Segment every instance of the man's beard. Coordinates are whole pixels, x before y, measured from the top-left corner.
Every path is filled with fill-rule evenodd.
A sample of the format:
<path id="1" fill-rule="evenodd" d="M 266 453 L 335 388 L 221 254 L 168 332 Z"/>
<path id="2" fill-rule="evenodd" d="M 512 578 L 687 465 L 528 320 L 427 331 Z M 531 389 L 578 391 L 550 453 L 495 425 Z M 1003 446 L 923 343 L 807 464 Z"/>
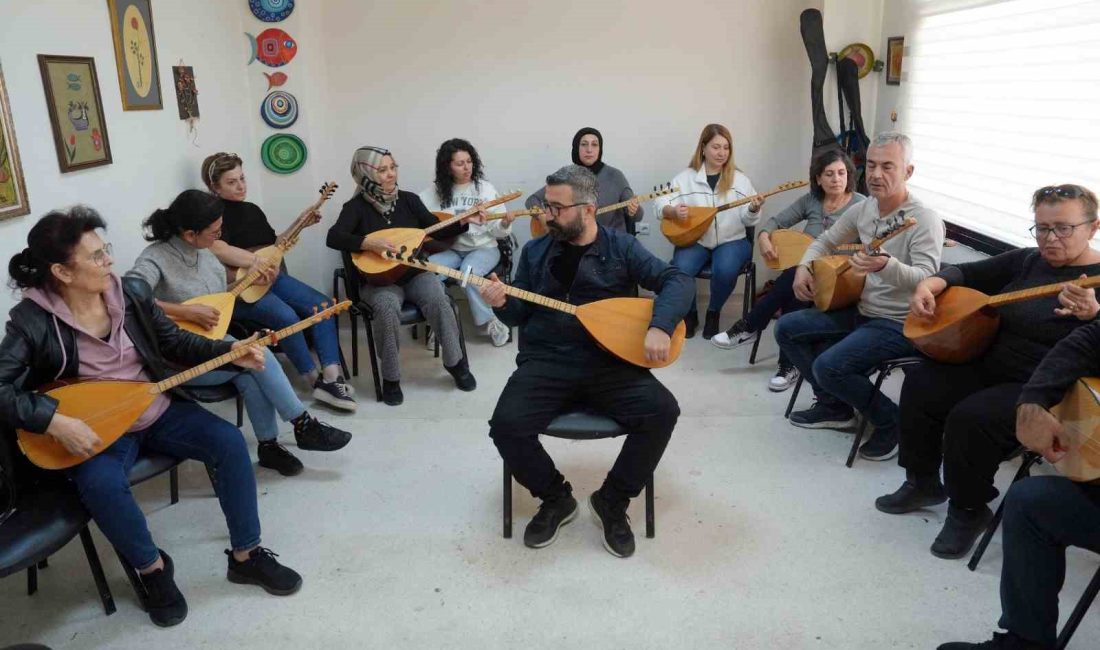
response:
<path id="1" fill-rule="evenodd" d="M 569 226 L 562 227 L 559 222 L 554 221 L 547 224 L 550 235 L 557 241 L 571 241 L 579 237 L 584 231 L 584 224 L 579 218 Z"/>

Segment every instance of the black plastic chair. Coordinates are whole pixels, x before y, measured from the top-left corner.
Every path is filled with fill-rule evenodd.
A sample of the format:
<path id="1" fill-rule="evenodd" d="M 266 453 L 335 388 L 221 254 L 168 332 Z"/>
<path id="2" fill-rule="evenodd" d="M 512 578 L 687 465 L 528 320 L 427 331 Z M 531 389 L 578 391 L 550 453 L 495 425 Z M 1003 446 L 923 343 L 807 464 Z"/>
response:
<path id="1" fill-rule="evenodd" d="M 608 417 L 585 412 L 570 412 L 556 417 L 547 428 L 543 435 L 572 440 L 594 440 L 614 437 L 626 434 L 626 430 L 621 427 L 618 422 Z M 513 525 L 512 504 L 512 474 L 507 462 L 503 462 L 503 513 L 502 518 L 504 538 L 511 538 Z M 654 496 L 654 480 L 652 474 L 646 483 L 645 494 L 646 537 L 652 539 L 655 535 Z"/>
<path id="2" fill-rule="evenodd" d="M 967 566 L 972 571 L 976 570 L 983 556 L 1003 517 L 1004 500 L 1002 500 L 977 545 Z M 1010 485 L 1030 476 L 1031 469 L 1042 462 L 1042 456 L 1036 453 L 1027 450 L 1021 446 L 1010 458 L 1021 457 L 1021 464 Z"/>
<path id="3" fill-rule="evenodd" d="M 1086 588 L 1062 630 L 1057 638 L 1055 650 L 1064 650 L 1100 591 L 1100 568 L 1098 570 Z"/>

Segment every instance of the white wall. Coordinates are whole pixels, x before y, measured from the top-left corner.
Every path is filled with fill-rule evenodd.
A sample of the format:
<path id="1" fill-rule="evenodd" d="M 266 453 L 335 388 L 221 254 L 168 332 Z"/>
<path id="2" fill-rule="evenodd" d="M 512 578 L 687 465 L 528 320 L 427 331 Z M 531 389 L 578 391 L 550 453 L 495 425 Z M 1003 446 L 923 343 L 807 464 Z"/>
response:
<path id="1" fill-rule="evenodd" d="M 160 111 L 122 111 L 107 2 L 85 0 L 0 0 L 0 52 L 32 211 L 29 215 L 0 223 L 0 275 L 6 279 L 7 259 L 25 246 L 27 232 L 39 216 L 52 209 L 85 202 L 100 211 L 110 225 L 108 233 L 116 249 L 116 270 L 126 271 L 145 244 L 140 235 L 140 221 L 156 208 L 167 205 L 181 189 L 199 186 L 199 166 L 204 155 L 220 149 L 239 152 L 253 170 L 261 166 L 248 124 L 258 120 L 258 103 L 251 100 L 243 84 L 248 47 L 242 32 L 241 5 L 247 13 L 247 3 L 218 0 L 179 0 L 153 3 L 153 15 L 164 109 Z M 94 56 L 114 164 L 61 175 L 59 172 L 36 54 Z M 198 125 L 198 147 L 192 145 L 185 123 L 178 119 L 171 69 L 181 58 L 195 69 L 201 115 Z M 0 313 L 5 313 L 15 303 L 10 291 L 0 289 Z M 262 201 L 262 183 L 253 187 L 253 197 Z"/>

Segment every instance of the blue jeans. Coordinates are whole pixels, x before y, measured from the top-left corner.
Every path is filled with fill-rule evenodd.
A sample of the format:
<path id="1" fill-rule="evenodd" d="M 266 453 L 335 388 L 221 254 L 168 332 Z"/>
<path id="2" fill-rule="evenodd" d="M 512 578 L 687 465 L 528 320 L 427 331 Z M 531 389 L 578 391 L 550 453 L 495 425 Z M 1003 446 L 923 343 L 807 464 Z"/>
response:
<path id="1" fill-rule="evenodd" d="M 270 290 L 259 300 L 252 304 L 239 300 L 236 304 L 234 313 L 236 317 L 255 322 L 272 329 L 282 329 L 312 315 L 315 307 L 320 312 L 322 302 L 332 303 L 333 299 L 285 273 L 281 273 Z M 325 319 L 309 328 L 321 367 L 339 364 L 338 336 L 335 319 Z M 318 370 L 303 333 L 300 332 L 280 340 L 279 344 L 300 374 L 305 375 Z"/>
<path id="2" fill-rule="evenodd" d="M 818 400 L 825 404 L 834 403 L 838 400 L 864 413 L 872 425 L 880 429 L 896 428 L 898 424 L 898 406 L 875 388 L 868 375 L 882 361 L 915 354 L 913 346 L 902 334 L 903 324 L 889 319 L 863 317 L 855 306 L 851 308 L 823 313 L 814 307 L 783 315 L 775 327 L 775 338 L 781 349 L 811 385 Z"/>
<path id="3" fill-rule="evenodd" d="M 708 249 L 697 243 L 689 247 L 675 248 L 671 264 L 693 278 L 697 276 L 707 263 L 711 261 L 710 293 L 708 311 L 720 311 L 735 288 L 738 275 L 752 254 L 751 243 L 745 238 L 721 244 L 712 250 Z M 693 297 L 691 313 L 697 313 L 697 302 Z"/>
<path id="4" fill-rule="evenodd" d="M 273 353 L 265 348 L 265 366 L 263 371 L 240 369 L 225 369 L 209 372 L 187 382 L 184 387 L 218 386 L 231 381 L 241 395 L 256 438 L 261 442 L 276 440 L 279 434 L 276 413 L 284 421 L 290 421 L 306 411 Z M 225 340 L 235 340 L 230 336 Z"/>
<path id="5" fill-rule="evenodd" d="M 1066 546 L 1077 546 L 1100 554 L 1100 486 L 1073 482 L 1063 477 L 1043 476 L 1025 479 L 1012 485 L 1004 500 L 1003 539 L 1003 561 L 1000 587 L 1002 610 L 999 626 L 1031 641 L 1054 648 L 1058 619 L 1058 597 L 1064 582 L 1066 566 L 1065 557 Z"/>
<path id="6" fill-rule="evenodd" d="M 430 262 L 454 269 L 465 269 L 469 268 L 472 275 L 485 276 L 495 269 L 500 259 L 500 250 L 494 245 L 492 248 L 481 248 L 470 251 L 457 251 L 452 249 L 435 254 L 429 257 Z M 465 288 L 472 316 L 476 325 L 483 326 L 494 318 L 493 310 L 485 302 L 482 298 L 478 287 L 468 283 Z"/>
<path id="7" fill-rule="evenodd" d="M 142 449 L 182 459 L 195 459 L 214 469 L 218 478 L 215 489 L 228 526 L 233 550 L 246 550 L 260 543 L 260 532 L 255 479 L 248 450 L 237 428 L 194 403 L 173 401 L 165 413 L 146 429 L 126 434 L 98 455 L 65 471 L 76 487 L 82 501 L 107 539 L 132 566 L 141 571 L 151 566 L 160 558 L 145 518 L 131 492 L 127 475 Z"/>

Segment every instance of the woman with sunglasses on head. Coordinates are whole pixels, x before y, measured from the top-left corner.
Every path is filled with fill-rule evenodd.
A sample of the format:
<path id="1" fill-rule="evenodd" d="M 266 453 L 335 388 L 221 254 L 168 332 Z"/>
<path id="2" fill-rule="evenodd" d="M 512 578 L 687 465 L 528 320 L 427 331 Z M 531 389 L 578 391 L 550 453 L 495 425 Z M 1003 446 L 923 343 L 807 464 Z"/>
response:
<path id="1" fill-rule="evenodd" d="M 241 158 L 235 154 L 220 152 L 207 157 L 202 163 L 202 179 L 208 188 L 223 201 L 224 209 L 221 239 L 213 244 L 211 250 L 223 264 L 229 267 L 253 268 L 259 261 L 253 251 L 284 241 L 296 224 L 314 225 L 322 218 L 318 212 L 307 209 L 300 214 L 286 231 L 277 236 L 263 211 L 256 205 L 247 201 L 247 186 Z M 297 333 L 280 341 L 280 346 L 305 382 L 313 389 L 313 398 L 332 407 L 355 412 L 354 390 L 341 374 L 338 334 L 335 320 L 329 319 L 312 326 L 310 333 L 320 366 L 313 359 L 304 333 Z M 291 276 L 284 270 L 278 271 L 269 291 L 253 304 L 239 299 L 233 316 L 273 329 L 281 329 L 311 315 L 316 307 L 332 299 Z"/>
<path id="2" fill-rule="evenodd" d="M 604 206 L 627 201 L 631 202 L 625 207 L 597 216 L 597 224 L 633 234 L 635 224 L 643 219 L 644 211 L 623 172 L 603 162 L 604 144 L 602 135 L 596 128 L 584 127 L 576 132 L 572 141 L 571 157 L 574 164 L 584 167 L 596 175 L 598 188 L 598 206 Z M 545 198 L 545 188 L 541 188 L 526 199 L 526 208 L 541 207 Z"/>
<path id="3" fill-rule="evenodd" d="M 373 331 L 379 342 L 378 347 L 381 366 L 383 402 L 394 407 L 404 401 L 400 385 L 399 335 L 401 307 L 406 300 L 416 305 L 434 331 L 441 347 L 444 366 L 460 390 L 473 391 L 476 387 L 460 337 L 459 326 L 442 285 L 435 275 L 408 267 L 400 279 L 386 286 L 361 286 L 362 297 L 373 309 Z M 350 171 L 357 187 L 357 193 L 344 204 L 338 219 L 328 232 L 327 245 L 333 249 L 350 253 L 366 251 L 382 254 L 396 251 L 388 241 L 367 239 L 369 233 L 390 228 L 427 228 L 439 222 L 417 195 L 398 189 L 398 166 L 392 154 L 384 148 L 364 146 L 354 152 Z M 475 214 L 432 235 L 440 239 L 455 237 L 467 231 L 470 221 L 483 222 L 486 215 L 484 209 Z"/>
<path id="4" fill-rule="evenodd" d="M 52 437 L 69 452 L 87 460 L 64 471 L 97 525 L 122 558 L 136 570 L 147 594 L 142 603 L 154 624 L 167 627 L 184 621 L 188 606 L 175 583 L 172 557 L 156 546 L 144 515 L 130 490 L 128 476 L 140 449 L 199 461 L 212 468 L 218 478 L 214 485 L 229 531 L 227 578 L 237 584 L 255 584 L 275 595 L 289 595 L 300 589 L 302 577 L 275 560 L 275 554 L 261 546 L 255 479 L 247 449 L 237 428 L 190 401 L 186 393 L 178 390 L 158 396 L 124 435 L 106 447 L 88 422 L 62 414 L 57 399 L 36 391 L 60 379 L 92 378 L 158 382 L 174 374 L 173 366 L 197 366 L 239 347 L 241 343 L 214 341 L 182 331 L 156 306 L 147 283 L 113 274 L 110 247 L 100 236 L 106 224 L 94 210 L 80 205 L 67 211 L 54 211 L 41 218 L 29 231 L 26 248 L 9 260 L 10 285 L 23 291 L 23 299 L 12 309 L 0 349 L 0 418 L 7 427 Z M 265 357 L 258 348 L 234 362 L 243 368 L 262 368 Z"/>
<path id="5" fill-rule="evenodd" d="M 1067 283 L 1082 277 L 1100 275 L 1100 253 L 1089 245 L 1099 229 L 1096 194 L 1078 185 L 1044 186 L 1033 194 L 1034 225 L 1030 229 L 1039 246 L 1018 249 L 979 261 L 945 267 L 919 284 L 909 302 L 912 316 L 931 319 L 936 310 L 936 297 L 950 286 L 968 287 L 990 295 L 1066 281 L 1058 295 L 999 306 L 1000 325 L 991 347 L 976 361 L 956 366 L 928 361 L 906 370 L 900 401 L 900 464 L 906 471 L 906 479 L 896 492 L 877 498 L 875 505 L 882 512 L 897 515 L 950 500 L 946 522 L 931 548 L 932 554 L 948 560 L 966 555 L 993 515 L 987 504 L 998 495 L 992 481 L 999 465 L 1020 447 L 1015 435 L 1016 407 L 1023 386 L 1052 347 L 1078 327 L 1094 320 L 1100 311 L 1095 291 Z M 944 482 L 939 479 L 942 460 Z"/>
<path id="6" fill-rule="evenodd" d="M 490 182 L 484 179 L 481 159 L 472 144 L 465 140 L 456 138 L 444 142 L 436 153 L 434 186 L 421 192 L 418 197 L 429 211 L 456 215 L 475 208 L 480 204 L 497 198 L 497 191 Z M 430 262 L 455 269 L 462 269 L 476 276 L 486 276 L 496 268 L 500 260 L 500 251 L 496 241 L 510 237 L 511 216 L 480 223 L 471 223 L 468 230 L 455 239 L 449 250 L 436 253 L 429 258 Z M 482 298 L 478 287 L 468 283 L 465 289 L 474 323 L 491 339 L 494 346 L 501 347 L 507 343 L 511 331 L 496 316 Z M 506 213 L 506 208 L 502 204 L 489 210 L 490 214 Z"/>
<path id="7" fill-rule="evenodd" d="M 170 317 L 209 326 L 217 323 L 218 314 L 212 307 L 181 304 L 196 296 L 226 292 L 228 288 L 224 269 L 210 249 L 220 235 L 223 222 L 223 202 L 215 196 L 199 190 L 186 190 L 177 197 L 167 209 L 159 209 L 143 222 L 147 240 L 153 242 L 142 251 L 125 277 L 142 280 L 151 287 L 158 306 Z M 303 468 L 302 463 L 277 441 L 279 435 L 277 417 L 292 424 L 299 449 L 331 452 L 343 447 L 351 440 L 351 434 L 335 428 L 312 417 L 295 393 L 281 366 L 270 350 L 264 350 L 265 362 L 263 369 L 240 373 L 222 370 L 204 374 L 188 383 L 192 386 L 209 386 L 232 382 L 241 394 L 258 443 L 259 464 L 287 476 L 299 474 Z"/>
<path id="8" fill-rule="evenodd" d="M 711 266 L 710 295 L 703 333 L 703 339 L 709 339 L 720 331 L 720 311 L 735 288 L 738 275 L 753 252 L 745 229 L 758 223 L 764 199 L 756 199 L 752 203 L 718 213 L 709 228 L 694 245 L 675 248 L 672 264 L 694 278 L 710 262 Z M 680 188 L 679 194 L 656 199 L 661 219 L 687 219 L 689 206 L 712 207 L 757 194 L 751 182 L 735 164 L 731 133 L 720 124 L 709 124 L 702 130 L 689 166 L 673 178 L 672 185 Z M 698 324 L 697 306 L 694 301 L 685 321 L 688 338 L 693 338 Z"/>

